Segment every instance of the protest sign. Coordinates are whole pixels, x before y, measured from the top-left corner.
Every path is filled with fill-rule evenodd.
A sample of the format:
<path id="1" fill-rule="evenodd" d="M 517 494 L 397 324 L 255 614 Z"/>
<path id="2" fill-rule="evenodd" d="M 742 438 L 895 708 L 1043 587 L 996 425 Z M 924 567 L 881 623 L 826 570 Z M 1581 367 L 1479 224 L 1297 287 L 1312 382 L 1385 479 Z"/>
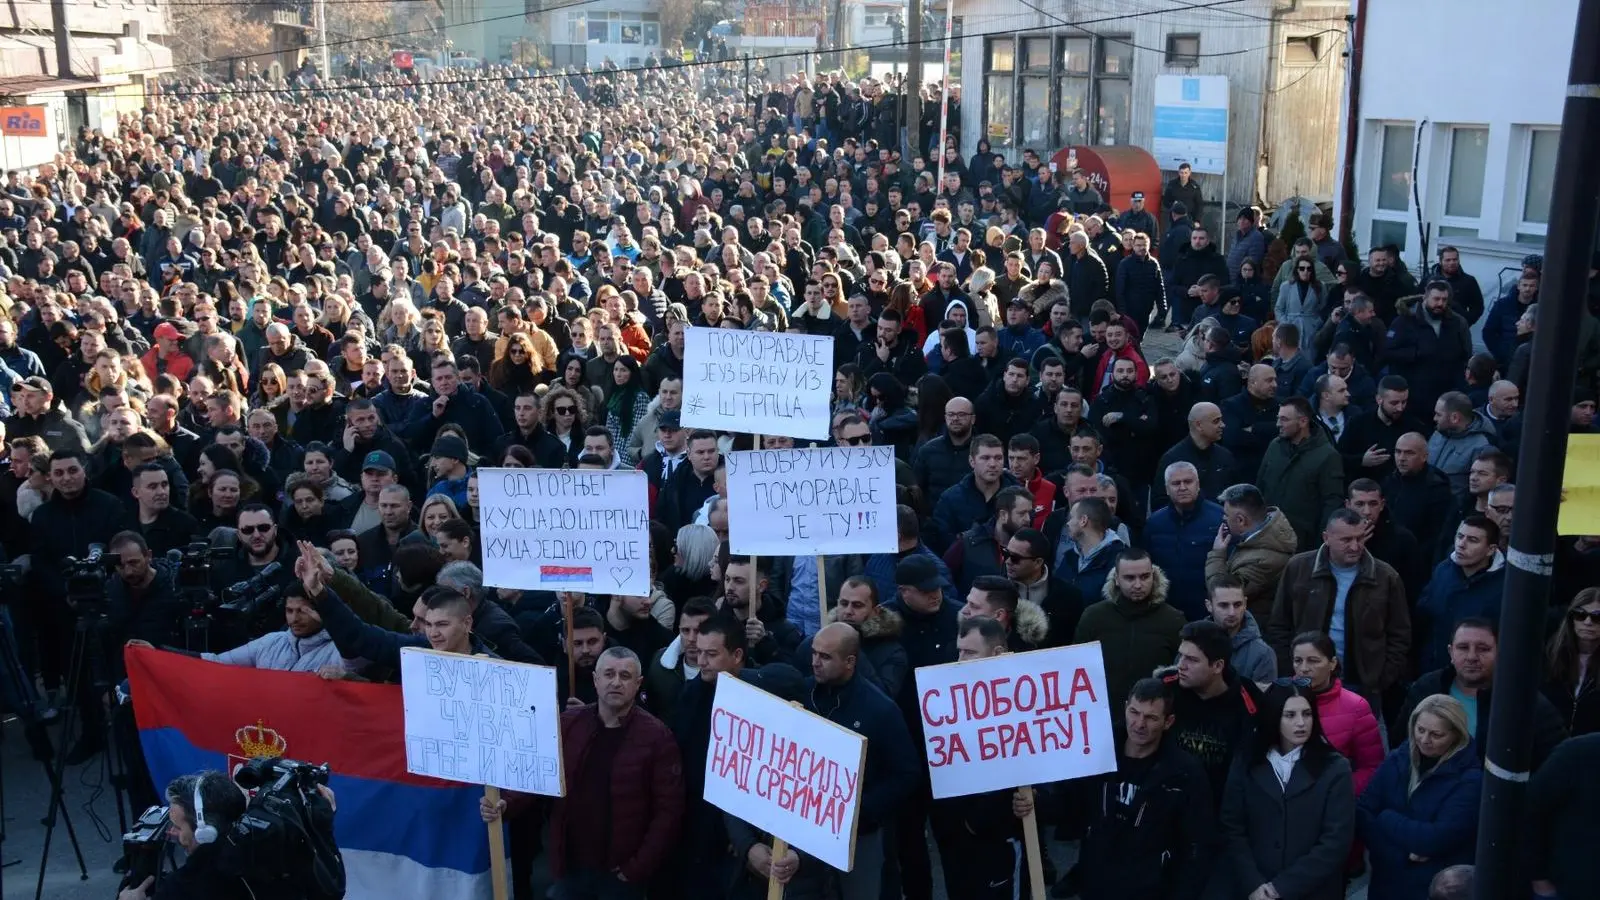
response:
<path id="1" fill-rule="evenodd" d="M 684 427 L 778 435 L 822 440 L 829 438 L 829 404 L 833 383 L 833 337 L 801 334 L 742 331 L 719 328 L 688 328 L 685 345 L 682 420 Z"/>
<path id="2" fill-rule="evenodd" d="M 407 647 L 400 653 L 407 771 L 414 774 L 548 796 L 564 796 L 564 787 L 555 668 Z"/>
<path id="3" fill-rule="evenodd" d="M 1115 769 L 1115 745 L 1099 642 L 920 668 L 915 673 L 934 798 L 944 798 L 1089 776 Z"/>
<path id="4" fill-rule="evenodd" d="M 1573 434 L 1569 439 L 1568 450 L 1565 458 L 1561 500 L 1558 516 L 1558 535 L 1587 535 L 1600 534 L 1600 435 Z"/>
<path id="5" fill-rule="evenodd" d="M 704 800 L 840 870 L 852 869 L 867 739 L 817 715 L 791 705 L 725 672 L 718 676 L 716 696 L 711 715 L 711 743 L 707 757 Z"/>
<path id="6" fill-rule="evenodd" d="M 485 585 L 521 589 L 644 596 L 650 593 L 648 483 L 643 472 L 616 470 L 479 469 L 481 543 Z"/>
<path id="7" fill-rule="evenodd" d="M 726 456 L 731 551 L 738 554 L 777 556 L 862 553 L 893 553 L 898 549 L 894 453 L 892 447 L 845 447 L 734 452 Z"/>

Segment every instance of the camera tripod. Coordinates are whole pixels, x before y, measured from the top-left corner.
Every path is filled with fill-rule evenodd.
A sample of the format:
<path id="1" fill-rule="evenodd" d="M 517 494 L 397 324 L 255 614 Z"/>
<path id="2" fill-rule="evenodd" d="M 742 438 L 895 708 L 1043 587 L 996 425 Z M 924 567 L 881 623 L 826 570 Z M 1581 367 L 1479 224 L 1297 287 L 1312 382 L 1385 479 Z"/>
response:
<path id="1" fill-rule="evenodd" d="M 33 756 L 44 768 L 54 800 L 61 800 L 63 794 L 60 772 L 52 764 L 55 755 L 45 722 L 39 712 L 39 697 L 32 679 L 21 664 L 9 609 L 0 608 L 0 688 L 7 706 L 23 723 L 25 736 Z M 79 865 L 81 881 L 88 878 L 86 865 L 64 802 L 62 800 L 60 812 Z M 3 822 L 4 794 L 0 787 L 0 847 L 6 838 Z M 0 756 L 0 785 L 3 785 L 3 756 Z M 1 871 L 14 863 L 0 863 Z"/>
<path id="2" fill-rule="evenodd" d="M 106 673 L 104 635 L 99 628 L 104 619 L 98 612 L 80 609 L 74 628 L 74 637 L 67 674 L 66 703 L 61 715 L 63 752 L 44 757 L 49 771 L 52 796 L 49 809 L 43 821 L 46 827 L 34 900 L 42 898 L 47 863 L 59 812 L 78 860 L 81 880 L 88 880 L 87 869 L 66 806 L 63 787 L 68 754 L 65 750 L 79 715 L 79 694 L 85 674 L 89 676 L 92 695 L 89 702 L 98 704 L 103 693 L 111 688 Z M 115 799 L 120 833 L 127 832 L 127 818 L 122 795 L 124 774 L 118 772 L 118 754 L 109 712 L 100 716 L 98 724 L 106 774 Z M 86 717 L 80 741 L 95 738 L 88 732 L 93 725 Z"/>

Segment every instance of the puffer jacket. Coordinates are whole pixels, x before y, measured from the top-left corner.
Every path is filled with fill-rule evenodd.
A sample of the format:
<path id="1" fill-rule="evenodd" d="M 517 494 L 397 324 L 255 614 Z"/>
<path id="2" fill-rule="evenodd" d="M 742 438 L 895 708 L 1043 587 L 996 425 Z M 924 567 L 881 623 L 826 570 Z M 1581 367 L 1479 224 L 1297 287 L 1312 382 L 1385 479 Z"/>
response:
<path id="1" fill-rule="evenodd" d="M 1268 510 L 1268 518 L 1256 532 L 1222 550 L 1213 549 L 1208 552 L 1205 565 L 1207 588 L 1224 575 L 1232 575 L 1243 582 L 1250 612 L 1259 620 L 1266 619 L 1270 614 L 1279 577 L 1296 551 L 1297 542 L 1293 527 L 1277 508 Z"/>
<path id="2" fill-rule="evenodd" d="M 1389 753 L 1357 802 L 1357 836 L 1369 847 L 1373 875 L 1368 890 L 1369 900 L 1410 900 L 1427 896 L 1431 879 L 1446 867 L 1473 862 L 1481 791 L 1482 767 L 1470 741 L 1466 741 L 1412 786 L 1411 748 L 1408 741 Z"/>
<path id="3" fill-rule="evenodd" d="M 1447 435 L 1441 430 L 1436 430 L 1428 440 L 1428 461 L 1449 477 L 1452 489 L 1458 495 L 1464 493 L 1467 487 L 1468 471 L 1476 453 L 1486 447 L 1494 447 L 1499 439 L 1499 435 L 1492 423 L 1479 413 L 1473 412 L 1467 425 L 1459 434 Z"/>
<path id="4" fill-rule="evenodd" d="M 1074 636 L 1074 643 L 1102 642 L 1107 691 L 1109 697 L 1126 697 L 1135 681 L 1148 676 L 1159 667 L 1170 665 L 1179 650 L 1179 633 L 1185 623 L 1183 613 L 1167 603 L 1169 580 L 1160 567 L 1154 567 L 1154 585 L 1150 599 L 1143 603 L 1136 603 L 1121 595 L 1114 578 L 1106 579 L 1101 590 L 1101 600 L 1090 605 L 1083 613 Z"/>
<path id="5" fill-rule="evenodd" d="M 1500 617 L 1505 576 L 1505 556 L 1497 549 L 1488 566 L 1470 576 L 1465 575 L 1451 555 L 1437 566 L 1417 602 L 1413 632 L 1420 651 L 1419 672 L 1439 668 L 1448 663 L 1448 645 L 1457 622 L 1467 617 L 1484 617 L 1498 623 Z"/>
<path id="6" fill-rule="evenodd" d="M 1368 702 L 1358 694 L 1343 688 L 1341 680 L 1335 678 L 1327 689 L 1316 695 L 1318 717 L 1325 737 L 1334 748 L 1351 763 L 1355 793 L 1359 797 L 1384 761 L 1383 743 L 1378 724 Z"/>

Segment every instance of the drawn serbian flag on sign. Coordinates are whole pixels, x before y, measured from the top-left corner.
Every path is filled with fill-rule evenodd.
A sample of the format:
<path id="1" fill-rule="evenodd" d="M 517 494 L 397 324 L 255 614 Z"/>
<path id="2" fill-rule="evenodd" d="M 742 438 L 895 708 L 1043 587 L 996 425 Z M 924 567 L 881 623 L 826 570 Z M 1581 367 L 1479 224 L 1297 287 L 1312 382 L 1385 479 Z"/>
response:
<path id="1" fill-rule="evenodd" d="M 325 681 L 314 675 L 232 667 L 151 649 L 127 648 L 126 659 L 135 714 L 154 784 L 159 792 L 173 777 L 205 769 L 235 770 L 251 757 L 272 756 L 328 766 L 337 801 L 336 838 L 347 865 L 347 900 L 399 900 L 491 897 L 487 835 L 477 811 L 482 788 L 409 775 L 406 770 L 402 697 L 398 686 Z"/>

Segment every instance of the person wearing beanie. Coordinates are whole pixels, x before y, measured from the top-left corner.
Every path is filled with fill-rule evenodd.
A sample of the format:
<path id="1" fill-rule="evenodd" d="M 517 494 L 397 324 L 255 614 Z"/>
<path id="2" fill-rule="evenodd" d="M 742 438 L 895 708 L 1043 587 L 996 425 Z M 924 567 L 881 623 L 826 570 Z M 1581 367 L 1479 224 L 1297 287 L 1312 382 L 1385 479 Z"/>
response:
<path id="1" fill-rule="evenodd" d="M 467 442 L 452 431 L 446 431 L 436 438 L 432 446 L 428 462 L 429 469 L 435 480 L 428 491 L 428 495 L 442 494 L 451 499 L 459 510 L 466 510 L 468 505 L 469 454 Z"/>

